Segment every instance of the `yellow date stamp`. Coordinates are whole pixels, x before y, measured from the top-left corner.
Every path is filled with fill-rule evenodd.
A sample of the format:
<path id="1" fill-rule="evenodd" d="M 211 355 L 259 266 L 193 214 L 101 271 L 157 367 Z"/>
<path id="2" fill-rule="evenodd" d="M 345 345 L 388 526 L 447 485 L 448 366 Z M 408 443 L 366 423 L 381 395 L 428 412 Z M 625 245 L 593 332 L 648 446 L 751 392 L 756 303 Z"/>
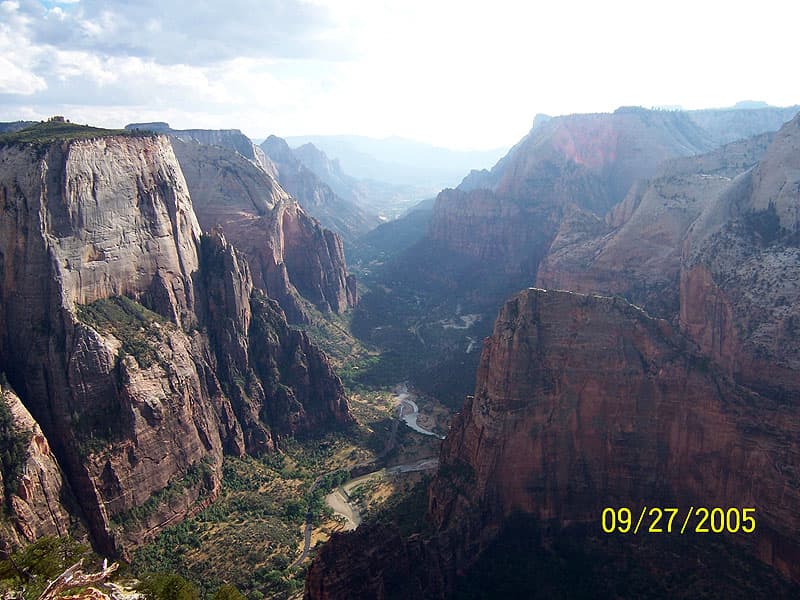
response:
<path id="1" fill-rule="evenodd" d="M 628 534 L 637 535 L 641 533 L 654 534 L 690 533 L 707 534 L 737 533 L 752 534 L 756 529 L 756 508 L 690 507 L 686 510 L 675 507 L 644 507 L 639 510 L 633 510 L 627 507 L 607 507 L 603 509 L 601 517 L 601 528 L 605 534 Z"/>

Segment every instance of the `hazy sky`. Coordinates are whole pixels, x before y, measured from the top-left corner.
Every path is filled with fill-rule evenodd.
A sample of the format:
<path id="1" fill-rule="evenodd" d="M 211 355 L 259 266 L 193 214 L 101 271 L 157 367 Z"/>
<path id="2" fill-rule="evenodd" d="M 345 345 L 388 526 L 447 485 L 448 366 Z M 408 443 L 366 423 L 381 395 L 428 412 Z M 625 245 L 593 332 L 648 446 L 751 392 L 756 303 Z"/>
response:
<path id="1" fill-rule="evenodd" d="M 486 148 L 511 145 L 528 131 L 536 113 L 558 114 L 609 111 L 621 105 L 681 105 L 687 108 L 726 106 L 747 98 L 781 105 L 800 103 L 800 81 L 795 71 L 800 3 L 787 1 L 721 2 L 701 0 L 573 1 L 364 0 L 227 0 L 223 2 L 174 0 L 7 0 L 0 2 L 0 120 L 39 119 L 60 113 L 75 121 L 117 127 L 132 121 L 162 120 L 177 128 L 239 128 L 250 136 L 349 133 L 379 137 L 397 135 L 457 148 Z"/>

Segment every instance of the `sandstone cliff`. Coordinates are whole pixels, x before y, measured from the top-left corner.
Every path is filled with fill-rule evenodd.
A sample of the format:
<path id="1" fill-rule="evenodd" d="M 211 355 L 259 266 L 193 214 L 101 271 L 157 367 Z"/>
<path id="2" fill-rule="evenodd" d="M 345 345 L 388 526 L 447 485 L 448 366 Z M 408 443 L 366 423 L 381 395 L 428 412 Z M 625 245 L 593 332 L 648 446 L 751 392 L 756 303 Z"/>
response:
<path id="1" fill-rule="evenodd" d="M 28 410 L 38 422 L 80 507 L 74 514 L 85 520 L 96 548 L 104 553 L 121 552 L 212 501 L 219 487 L 222 453 L 271 450 L 281 436 L 323 423 L 346 422 L 350 419 L 341 385 L 322 356 L 303 335 L 289 330 L 281 310 L 254 292 L 247 265 L 219 235 L 203 245 L 218 251 L 201 257 L 200 229 L 180 167 L 166 136 L 107 136 L 42 144 L 8 144 L 0 150 L 0 364 Z M 221 372 L 217 364 L 240 365 L 243 351 L 248 357 L 247 388 L 237 396 L 238 379 L 233 371 Z M 260 386 L 263 396 L 248 393 Z"/>
<path id="2" fill-rule="evenodd" d="M 737 379 L 766 393 L 794 400 L 800 397 L 797 373 L 800 368 L 800 339 L 797 334 L 797 325 L 800 321 L 800 212 L 800 117 L 796 117 L 779 131 L 758 165 L 735 179 L 723 193 L 712 199 L 688 232 L 684 249 L 680 285 L 681 305 L 680 320 L 682 329 Z"/>
<path id="3" fill-rule="evenodd" d="M 11 487 L 14 491 L 2 502 L 11 515 L 13 531 L 3 531 L 3 539 L 15 541 L 33 541 L 43 536 L 58 536 L 76 532 L 74 525 L 75 521 L 64 507 L 76 508 L 76 504 L 59 466 L 40 427 L 13 391 L 6 385 L 0 387 L 0 399 L 11 420 L 4 423 L 3 485 L 0 492 Z M 14 448 L 14 440 L 20 447 Z"/>
<path id="4" fill-rule="evenodd" d="M 352 200 L 340 197 L 297 158 L 284 139 L 272 135 L 260 146 L 277 168 L 277 178 L 283 188 L 296 199 L 306 211 L 320 221 L 323 225 L 339 234 L 347 243 L 351 243 L 360 235 L 367 232 L 379 223 L 377 218 L 370 215 Z"/>
<path id="5" fill-rule="evenodd" d="M 603 218 L 576 208 L 568 210 L 537 272 L 536 284 L 543 288 L 622 295 L 635 304 L 645 307 L 650 313 L 669 319 L 676 319 L 679 311 L 679 279 L 682 245 L 690 227 L 711 200 L 728 187 L 733 178 L 755 165 L 764 154 L 774 134 L 769 133 L 726 145 L 707 154 L 677 159 L 664 163 L 653 178 L 635 183 L 625 199 Z"/>
<path id="6" fill-rule="evenodd" d="M 347 273 L 342 242 L 333 232 L 325 229 L 293 200 L 271 176 L 227 149 L 173 139 L 173 147 L 184 174 L 200 224 L 205 232 L 215 227 L 221 227 L 230 241 L 245 254 L 250 264 L 255 285 L 280 303 L 291 322 L 305 322 L 309 320 L 303 298 L 325 311 L 343 312 L 357 303 L 356 280 Z"/>
<path id="7" fill-rule="evenodd" d="M 652 318 L 621 299 L 530 289 L 506 302 L 483 349 L 475 392 L 454 422 L 442 448 L 439 471 L 430 486 L 428 512 L 433 531 L 402 538 L 396 530 L 385 533 L 392 543 L 380 543 L 371 552 L 357 549 L 376 539 L 369 526 L 348 539 L 333 538 L 312 565 L 307 578 L 306 598 L 336 598 L 362 594 L 373 597 L 392 597 L 383 581 L 398 579 L 412 558 L 419 558 L 410 580 L 429 598 L 449 595 L 456 579 L 483 551 L 512 514 L 528 514 L 555 529 L 583 521 L 599 528 L 599 516 L 605 506 L 693 506 L 756 507 L 758 524 L 753 536 L 731 536 L 727 543 L 739 543 L 752 554 L 798 582 L 800 484 L 794 466 L 800 458 L 799 428 L 796 407 L 769 399 L 735 384 L 665 321 Z M 351 550 L 346 560 L 339 550 Z"/>

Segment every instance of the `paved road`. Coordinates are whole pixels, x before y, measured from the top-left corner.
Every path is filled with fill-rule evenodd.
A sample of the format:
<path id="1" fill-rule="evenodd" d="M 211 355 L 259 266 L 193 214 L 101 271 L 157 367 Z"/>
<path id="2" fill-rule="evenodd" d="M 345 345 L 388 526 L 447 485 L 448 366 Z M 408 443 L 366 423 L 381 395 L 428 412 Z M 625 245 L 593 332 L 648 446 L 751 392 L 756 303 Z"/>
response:
<path id="1" fill-rule="evenodd" d="M 313 514 L 309 511 L 306 515 L 306 519 L 304 537 L 304 546 L 301 555 L 287 568 L 292 568 L 303 562 L 308 555 L 310 548 L 313 525 Z"/>
<path id="2" fill-rule="evenodd" d="M 398 424 L 402 419 L 408 427 L 419 433 L 444 439 L 444 437 L 421 427 L 416 423 L 419 409 L 415 401 L 416 395 L 409 391 L 407 382 L 395 387 L 395 395 L 400 403 L 398 409 L 398 417 L 393 423 L 389 442 L 381 455 L 375 459 L 378 463 L 394 446 Z M 347 531 L 357 528 L 361 521 L 360 515 L 357 507 L 350 503 L 346 490 L 358 479 L 364 479 L 382 471 L 382 468 L 347 482 L 326 496 L 326 503 L 338 514 L 346 519 L 347 523 L 343 530 Z M 428 458 L 411 463 L 389 467 L 384 470 L 392 474 L 434 469 L 438 466 L 438 458 Z M 289 568 L 299 565 L 308 555 L 310 549 L 313 526 L 313 514 L 307 513 L 306 518 L 304 546 L 301 555 L 291 564 Z M 311 485 L 310 492 L 313 493 L 327 472 L 317 477 Z"/>

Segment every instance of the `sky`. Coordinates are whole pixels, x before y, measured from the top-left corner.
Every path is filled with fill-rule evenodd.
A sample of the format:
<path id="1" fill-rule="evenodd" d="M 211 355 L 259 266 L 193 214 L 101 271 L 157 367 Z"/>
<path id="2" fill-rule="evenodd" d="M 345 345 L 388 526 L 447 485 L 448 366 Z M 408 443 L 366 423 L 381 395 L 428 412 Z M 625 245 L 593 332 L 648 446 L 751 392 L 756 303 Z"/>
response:
<path id="1" fill-rule="evenodd" d="M 0 121 L 38 120 L 60 113 L 75 122 L 111 127 L 142 121 L 168 121 L 173 128 L 237 128 L 257 139 L 268 135 L 355 134 L 376 137 L 399 136 L 457 149 L 483 149 L 510 146 L 528 132 L 535 115 L 610 111 L 624 105 L 700 108 L 730 106 L 740 100 L 761 100 L 780 107 L 800 103 L 800 81 L 794 69 L 800 3 L 768 0 L 756 2 L 693 0 L 584 1 L 356 0 L 194 0 L 4 0 L 0 2 Z"/>

